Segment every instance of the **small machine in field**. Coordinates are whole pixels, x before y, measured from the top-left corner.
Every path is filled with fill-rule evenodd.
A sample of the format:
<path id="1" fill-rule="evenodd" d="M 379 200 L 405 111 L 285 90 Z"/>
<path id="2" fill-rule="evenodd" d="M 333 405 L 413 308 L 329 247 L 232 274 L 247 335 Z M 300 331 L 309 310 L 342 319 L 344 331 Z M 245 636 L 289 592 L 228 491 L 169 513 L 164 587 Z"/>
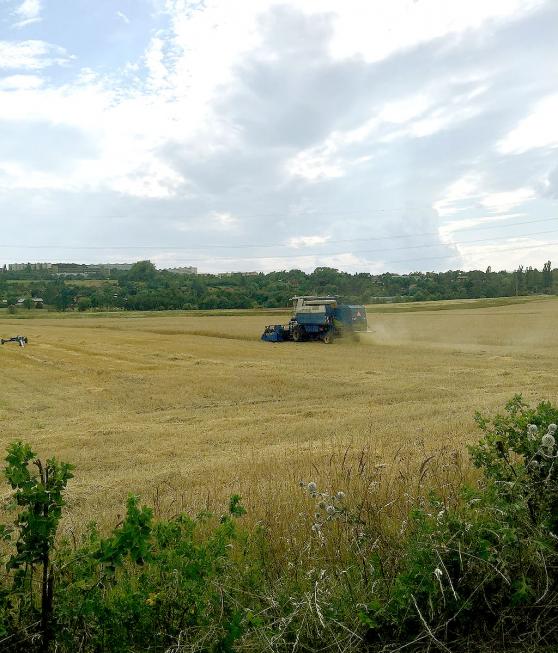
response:
<path id="1" fill-rule="evenodd" d="M 365 307 L 358 305 L 339 304 L 336 297 L 300 296 L 292 298 L 293 304 L 293 315 L 287 325 L 270 325 L 266 327 L 261 337 L 263 341 L 278 342 L 291 340 L 297 342 L 305 340 L 321 340 L 327 344 L 331 343 L 336 336 L 354 335 L 359 332 L 367 331 L 367 320 Z"/>
<path id="2" fill-rule="evenodd" d="M 7 343 L 12 343 L 10 342 L 18 343 L 20 347 L 24 347 L 28 342 L 28 338 L 24 336 L 17 336 L 10 338 L 6 339 L 0 338 L 0 344 L 3 345 Z"/>

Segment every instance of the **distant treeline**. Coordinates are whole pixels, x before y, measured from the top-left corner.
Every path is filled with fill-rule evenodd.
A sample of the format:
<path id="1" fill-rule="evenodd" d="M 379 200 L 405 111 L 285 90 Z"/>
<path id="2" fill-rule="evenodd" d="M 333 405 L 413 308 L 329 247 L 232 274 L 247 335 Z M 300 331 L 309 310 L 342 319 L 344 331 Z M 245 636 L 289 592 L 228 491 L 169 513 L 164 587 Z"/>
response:
<path id="1" fill-rule="evenodd" d="M 263 307 L 285 307 L 292 295 L 311 294 L 328 294 L 340 296 L 347 302 L 370 303 L 385 301 L 415 301 L 512 296 L 534 294 L 558 294 L 558 269 L 552 269 L 550 260 L 540 269 L 522 266 L 513 272 L 485 270 L 434 272 L 418 272 L 407 274 L 386 273 L 375 275 L 368 273 L 351 274 L 327 267 L 319 267 L 309 274 L 299 270 L 280 271 L 271 273 L 215 275 L 210 274 L 180 275 L 158 270 L 148 261 L 141 261 L 133 265 L 129 271 L 112 271 L 110 278 L 100 275 L 85 280 L 78 277 L 59 278 L 45 270 L 0 273 L 0 306 L 15 306 L 19 302 L 28 308 L 39 305 L 31 299 L 42 298 L 42 304 L 60 310 L 76 308 L 80 310 L 103 309 L 145 310 L 254 308 Z"/>

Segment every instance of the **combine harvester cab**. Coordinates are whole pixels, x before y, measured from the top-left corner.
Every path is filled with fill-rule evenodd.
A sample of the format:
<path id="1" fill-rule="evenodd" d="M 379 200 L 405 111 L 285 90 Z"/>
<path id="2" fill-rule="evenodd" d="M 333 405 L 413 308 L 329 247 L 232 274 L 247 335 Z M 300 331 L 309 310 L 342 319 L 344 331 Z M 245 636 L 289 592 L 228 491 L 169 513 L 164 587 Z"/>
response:
<path id="1" fill-rule="evenodd" d="M 355 306 L 338 303 L 337 297 L 302 296 L 293 298 L 293 316 L 287 325 L 270 325 L 266 327 L 261 337 L 263 341 L 278 342 L 289 340 L 297 342 L 308 340 L 321 340 L 327 344 L 331 343 L 337 336 L 355 335 L 359 331 L 367 331 L 366 311 L 364 306 Z"/>

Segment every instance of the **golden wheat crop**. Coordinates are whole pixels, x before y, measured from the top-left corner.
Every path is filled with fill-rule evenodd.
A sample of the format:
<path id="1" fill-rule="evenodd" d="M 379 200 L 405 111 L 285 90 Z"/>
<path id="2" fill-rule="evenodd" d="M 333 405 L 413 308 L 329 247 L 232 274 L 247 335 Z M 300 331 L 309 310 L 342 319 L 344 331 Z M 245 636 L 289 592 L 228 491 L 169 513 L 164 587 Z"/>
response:
<path id="1" fill-rule="evenodd" d="M 313 480 L 328 488 L 357 492 L 359 466 L 376 467 L 388 505 L 391 496 L 401 498 L 414 491 L 431 453 L 443 448 L 453 461 L 462 461 L 466 444 L 477 437 L 473 417 L 476 410 L 491 412 L 519 391 L 529 400 L 557 399 L 558 302 L 550 298 L 495 306 L 490 302 L 375 307 L 369 318 L 371 332 L 362 336 L 360 342 L 266 344 L 258 339 L 265 323 L 282 319 L 263 314 L 94 315 L 43 316 L 24 321 L 7 315 L 0 320 L 0 336 L 23 334 L 31 341 L 25 350 L 8 344 L 0 348 L 0 449 L 16 438 L 31 442 L 41 456 L 53 455 L 76 464 L 75 478 L 70 484 L 67 530 L 92 519 L 106 526 L 119 520 L 127 493 L 137 493 L 163 513 L 220 505 L 233 491 L 241 494 L 252 518 L 294 524 L 301 507 L 298 479 Z M 449 476 L 468 472 L 457 463 L 438 467 L 433 479 L 441 489 Z M 367 474 L 367 487 L 358 487 L 358 493 L 374 491 Z"/>

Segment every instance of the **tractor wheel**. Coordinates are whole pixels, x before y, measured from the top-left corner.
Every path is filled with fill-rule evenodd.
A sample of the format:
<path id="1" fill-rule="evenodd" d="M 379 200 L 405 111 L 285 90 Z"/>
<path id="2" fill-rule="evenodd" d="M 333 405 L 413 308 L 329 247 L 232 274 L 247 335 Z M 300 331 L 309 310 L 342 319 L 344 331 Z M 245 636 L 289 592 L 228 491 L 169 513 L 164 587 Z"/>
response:
<path id="1" fill-rule="evenodd" d="M 333 342 L 334 338 L 333 332 L 330 330 L 324 334 L 322 339 L 325 344 L 330 344 Z"/>
<path id="2" fill-rule="evenodd" d="M 293 336 L 293 341 L 297 342 L 301 341 L 303 337 L 303 333 L 301 328 L 300 326 L 296 326 L 293 331 L 292 338 Z"/>

